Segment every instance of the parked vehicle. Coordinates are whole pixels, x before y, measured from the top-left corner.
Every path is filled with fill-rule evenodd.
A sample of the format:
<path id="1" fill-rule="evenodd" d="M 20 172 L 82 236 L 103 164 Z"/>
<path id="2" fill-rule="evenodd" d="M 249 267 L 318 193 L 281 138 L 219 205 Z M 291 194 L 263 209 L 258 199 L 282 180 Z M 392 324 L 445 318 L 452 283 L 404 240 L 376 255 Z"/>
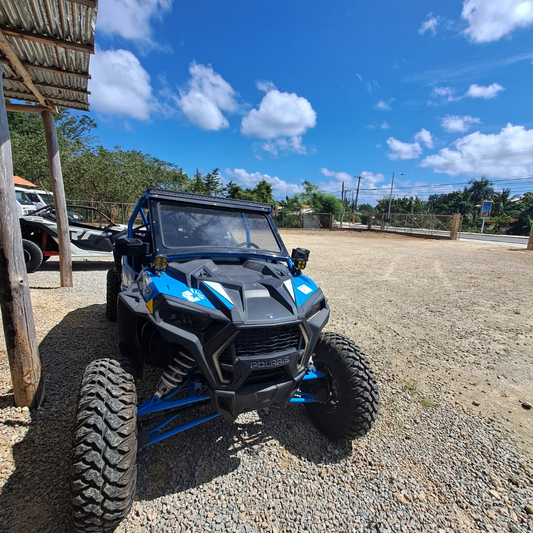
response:
<path id="1" fill-rule="evenodd" d="M 16 186 L 15 187 L 16 198 L 18 213 L 19 217 L 27 215 L 33 212 L 37 209 L 31 200 L 26 189 Z"/>
<path id="2" fill-rule="evenodd" d="M 253 202 L 149 189 L 136 206 L 125 235 L 115 241 L 115 265 L 107 274 L 107 318 L 118 323 L 120 357 L 109 357 L 93 361 L 85 370 L 79 399 L 75 439 L 72 496 L 74 528 L 80 532 L 113 530 L 128 513 L 135 493 L 137 450 L 219 416 L 232 421 L 241 413 L 269 407 L 303 403 L 311 419 L 324 434 L 335 440 L 351 440 L 369 432 L 378 414 L 378 389 L 370 367 L 356 344 L 342 334 L 322 332 L 329 318 L 330 308 L 320 288 L 303 273 L 310 251 L 296 247 L 289 256 L 271 217 L 272 206 Z M 136 376 L 142 376 L 145 364 L 161 368 L 160 379 L 152 395 L 137 407 Z M 208 409 L 209 413 L 184 425 L 180 415 L 194 407 Z"/>
<path id="3" fill-rule="evenodd" d="M 73 258 L 82 257 L 113 257 L 113 243 L 119 236 L 125 234 L 126 226 L 116 224 L 106 215 L 100 211 L 91 207 L 67 206 L 71 252 Z M 52 204 L 42 209 L 20 218 L 27 273 L 35 272 L 42 264 L 52 256 L 59 254 L 59 250 L 55 209 Z"/>
<path id="4" fill-rule="evenodd" d="M 31 202 L 35 205 L 36 209 L 40 209 L 45 207 L 49 205 L 53 205 L 54 201 L 53 193 L 43 190 L 29 190 L 29 189 L 25 191 Z"/>

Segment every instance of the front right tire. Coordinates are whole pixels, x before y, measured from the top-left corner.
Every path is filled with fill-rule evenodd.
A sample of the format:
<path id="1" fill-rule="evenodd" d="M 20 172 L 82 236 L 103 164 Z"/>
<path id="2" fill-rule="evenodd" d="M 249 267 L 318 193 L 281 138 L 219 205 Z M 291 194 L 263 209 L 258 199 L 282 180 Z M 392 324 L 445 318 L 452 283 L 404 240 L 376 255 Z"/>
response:
<path id="1" fill-rule="evenodd" d="M 113 531 L 129 512 L 134 498 L 136 482 L 137 427 L 136 424 L 137 402 L 135 381 L 128 361 L 122 358 L 108 358 L 94 361 L 87 366 L 82 383 L 78 406 L 74 447 L 74 457 L 71 489 L 74 530 L 79 533 Z"/>
<path id="2" fill-rule="evenodd" d="M 372 427 L 377 418 L 379 401 L 378 387 L 373 374 L 364 355 L 351 339 L 343 335 L 332 333 L 323 333 L 317 342 L 312 359 L 314 366 L 326 377 L 306 382 L 316 389 L 311 391 L 321 401 L 305 404 L 310 417 L 319 430 L 333 440 L 344 440 L 349 441 L 365 435 Z"/>

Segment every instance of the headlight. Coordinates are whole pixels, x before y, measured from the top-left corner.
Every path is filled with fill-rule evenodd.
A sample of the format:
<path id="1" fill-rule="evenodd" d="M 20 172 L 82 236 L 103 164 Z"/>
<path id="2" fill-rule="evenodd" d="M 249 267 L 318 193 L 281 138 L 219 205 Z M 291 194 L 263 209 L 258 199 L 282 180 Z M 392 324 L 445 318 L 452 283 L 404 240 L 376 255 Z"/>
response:
<path id="1" fill-rule="evenodd" d="M 165 319 L 165 322 L 177 327 L 186 327 L 198 330 L 199 331 L 203 331 L 211 324 L 212 320 L 208 318 L 181 312 L 177 311 L 173 311 L 169 313 Z"/>

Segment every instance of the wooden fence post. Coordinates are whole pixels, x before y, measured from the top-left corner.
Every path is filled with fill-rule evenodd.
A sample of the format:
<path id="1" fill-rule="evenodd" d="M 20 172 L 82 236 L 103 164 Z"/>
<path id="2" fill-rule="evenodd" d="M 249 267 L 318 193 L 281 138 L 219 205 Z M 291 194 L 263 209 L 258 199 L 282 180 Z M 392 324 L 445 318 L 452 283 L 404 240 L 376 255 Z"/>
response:
<path id="1" fill-rule="evenodd" d="M 369 212 L 368 217 L 367 229 L 370 231 L 372 230 L 373 215 L 370 213 Z"/>
<path id="2" fill-rule="evenodd" d="M 59 244 L 60 276 L 60 282 L 62 287 L 73 287 L 72 265 L 69 232 L 69 225 L 62 174 L 55 122 L 51 111 L 43 111 L 42 118 L 45 133 L 48 156 L 49 169 L 54 199 L 55 211 Z"/>
<path id="3" fill-rule="evenodd" d="M 533 223 L 532 225 L 529 237 L 527 248 L 529 250 L 533 250 Z"/>
<path id="4" fill-rule="evenodd" d="M 334 219 L 335 215 L 334 214 L 330 214 L 329 217 L 329 229 L 332 230 L 334 229 Z"/>
<path id="5" fill-rule="evenodd" d="M 2 70 L 0 65 L 0 305 L 7 352 L 11 374 L 15 405 L 19 407 L 29 407 L 41 405 L 44 394 L 44 381 L 42 377 L 30 294 L 22 245 L 22 238 L 14 188 L 11 146 L 3 89 Z"/>
<path id="6" fill-rule="evenodd" d="M 385 223 L 385 216 L 383 213 L 381 217 L 381 222 L 380 231 L 382 232 L 384 231 Z"/>
<path id="7" fill-rule="evenodd" d="M 450 240 L 457 240 L 458 234 L 459 224 L 460 226 L 461 214 L 456 212 L 453 216 L 450 234 Z"/>

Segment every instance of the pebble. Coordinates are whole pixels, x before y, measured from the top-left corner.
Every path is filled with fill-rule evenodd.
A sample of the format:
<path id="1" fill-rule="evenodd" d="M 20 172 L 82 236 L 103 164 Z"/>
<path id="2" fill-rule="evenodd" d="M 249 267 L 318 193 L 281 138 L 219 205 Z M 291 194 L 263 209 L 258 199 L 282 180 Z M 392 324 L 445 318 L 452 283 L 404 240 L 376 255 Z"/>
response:
<path id="1" fill-rule="evenodd" d="M 386 364 L 388 353 L 370 358 L 380 385 L 381 409 L 377 424 L 368 435 L 351 443 L 331 442 L 313 427 L 302 405 L 241 415 L 235 422 L 216 419 L 138 452 L 137 491 L 132 509 L 115 533 L 158 533 L 223 531 L 228 533 L 379 532 L 440 532 L 533 531 L 533 461 L 519 452 L 514 443 L 489 420 L 447 399 L 447 391 L 435 381 L 413 393 L 403 390 L 404 381 Z M 15 409 L 12 405 L 7 357 L 0 341 L 0 530 L 5 531 L 55 533 L 71 531 L 69 477 L 75 409 L 83 367 L 94 358 L 117 354 L 117 327 L 105 319 L 105 275 L 110 263 L 96 262 L 93 268 L 74 268 L 76 290 L 56 289 L 58 272 L 50 270 L 44 269 L 30 276 L 32 295 L 46 387 L 46 402 L 40 410 Z M 138 386 L 139 400 L 147 397 L 157 373 L 147 372 Z M 422 405 L 417 394 L 421 390 L 433 407 Z"/>
<path id="2" fill-rule="evenodd" d="M 521 403 L 522 408 L 526 410 L 531 410 L 532 408 L 532 404 L 528 402 L 525 401 Z"/>

